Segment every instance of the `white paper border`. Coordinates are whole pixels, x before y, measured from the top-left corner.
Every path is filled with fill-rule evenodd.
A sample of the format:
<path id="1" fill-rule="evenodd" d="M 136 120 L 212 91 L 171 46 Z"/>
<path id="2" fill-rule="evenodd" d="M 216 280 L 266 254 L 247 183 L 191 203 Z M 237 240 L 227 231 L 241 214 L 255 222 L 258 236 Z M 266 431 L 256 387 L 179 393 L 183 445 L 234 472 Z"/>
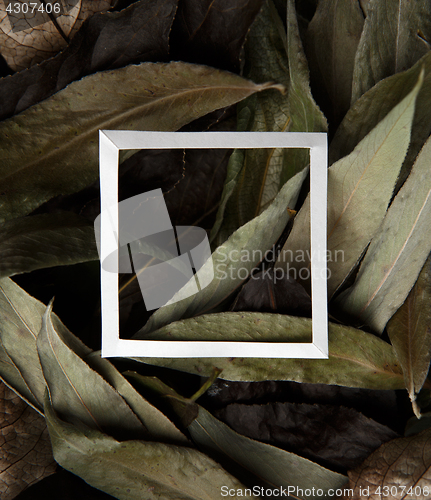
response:
<path id="1" fill-rule="evenodd" d="M 327 133 L 251 132 L 164 132 L 99 130 L 100 156 L 101 220 L 101 261 L 117 249 L 115 240 L 112 236 L 112 227 L 118 234 L 118 213 L 114 213 L 113 220 L 107 221 L 110 212 L 109 208 L 118 204 L 118 179 L 119 151 L 133 149 L 211 149 L 300 148 L 310 149 L 311 278 L 312 316 L 312 343 L 238 342 L 208 341 L 175 341 L 131 340 L 119 339 L 118 274 L 101 269 L 102 351 L 102 357 L 156 357 L 177 358 L 202 357 L 306 358 L 328 359 L 328 326 L 327 303 L 326 265 L 327 185 Z"/>

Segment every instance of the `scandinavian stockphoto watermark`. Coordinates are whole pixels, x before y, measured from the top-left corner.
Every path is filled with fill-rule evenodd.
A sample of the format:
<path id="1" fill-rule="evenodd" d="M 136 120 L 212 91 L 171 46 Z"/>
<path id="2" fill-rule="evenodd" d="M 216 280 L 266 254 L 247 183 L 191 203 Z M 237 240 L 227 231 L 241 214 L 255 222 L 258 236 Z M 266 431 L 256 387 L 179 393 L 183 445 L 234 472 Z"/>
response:
<path id="1" fill-rule="evenodd" d="M 208 285 L 214 278 L 210 247 L 206 232 L 201 228 L 194 226 L 173 226 L 160 188 L 127 199 L 109 208 L 95 219 L 95 233 L 99 256 L 101 256 L 101 223 L 102 217 L 112 221 L 116 213 L 118 217 L 118 228 L 116 249 L 101 260 L 102 270 L 112 273 L 135 273 L 147 311 L 161 308 L 169 302 L 175 303 L 197 293 Z"/>
<path id="2" fill-rule="evenodd" d="M 344 250 L 326 250 L 325 256 L 317 255 L 311 255 L 311 251 L 298 249 L 294 250 L 276 247 L 269 250 L 263 251 L 259 249 L 247 250 L 249 249 L 234 249 L 227 252 L 221 247 L 218 251 L 217 260 L 215 264 L 216 276 L 218 280 L 230 279 L 232 280 L 259 279 L 266 278 L 276 283 L 289 277 L 297 281 L 306 281 L 311 279 L 311 268 L 310 263 L 314 260 L 321 260 L 326 259 L 326 262 L 344 262 Z M 327 267 L 319 269 L 319 277 L 323 280 L 328 280 L 331 276 L 331 270 Z M 274 265 L 279 261 L 284 262 L 283 267 Z M 263 263 L 250 268 L 250 263 L 262 263 Z"/>
<path id="3" fill-rule="evenodd" d="M 117 131 L 100 131 L 100 167 L 101 213 L 96 222 L 95 229 L 101 265 L 102 357 L 165 357 L 169 358 L 200 357 L 320 358 L 328 358 L 327 316 L 326 215 L 327 177 L 327 137 L 324 133 L 246 132 L 146 132 Z M 119 273 L 135 273 L 148 311 L 163 307 L 171 322 L 194 314 L 199 297 L 216 280 L 253 278 L 262 259 L 268 261 L 268 255 L 245 255 L 244 249 L 225 255 L 219 254 L 217 262 L 211 255 L 208 239 L 204 230 L 196 227 L 173 227 L 161 191 L 155 190 L 118 202 L 118 182 L 119 154 L 121 150 L 158 149 L 236 149 L 279 148 L 304 148 L 310 150 L 310 224 L 311 246 L 309 254 L 305 254 L 301 280 L 306 272 L 310 273 L 312 301 L 312 341 L 303 343 L 285 342 L 211 341 L 132 340 L 119 338 Z M 297 264 L 302 257 L 297 253 L 290 258 Z M 273 274 L 275 280 L 281 278 L 281 269 Z M 228 274 L 232 272 L 240 274 L 232 279 Z M 215 294 L 218 286 L 210 291 Z"/>

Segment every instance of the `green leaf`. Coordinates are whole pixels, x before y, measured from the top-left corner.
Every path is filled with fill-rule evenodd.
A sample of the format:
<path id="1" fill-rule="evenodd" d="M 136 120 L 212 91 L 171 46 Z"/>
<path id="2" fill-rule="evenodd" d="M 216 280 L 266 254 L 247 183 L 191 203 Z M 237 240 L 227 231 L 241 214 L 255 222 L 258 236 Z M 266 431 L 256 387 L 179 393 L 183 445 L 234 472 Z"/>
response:
<path id="1" fill-rule="evenodd" d="M 107 359 L 101 358 L 99 352 L 95 352 L 86 356 L 85 360 L 93 370 L 97 371 L 105 380 L 109 382 L 124 399 L 145 426 L 149 433 L 148 438 L 154 441 L 177 443 L 182 445 L 189 444 L 188 440 L 166 416 L 144 399 Z"/>
<path id="2" fill-rule="evenodd" d="M 353 78 L 352 99 L 352 104 L 368 90 L 381 80 L 394 74 L 408 69 L 430 50 L 431 32 L 431 3 L 427 0 L 418 0 L 413 3 L 406 0 L 394 0 L 389 2 L 385 1 L 375 1 L 370 3 L 361 38 L 356 52 Z"/>
<path id="3" fill-rule="evenodd" d="M 431 250 L 431 235 L 429 231 L 429 221 L 431 214 L 431 180 L 429 169 L 431 158 L 431 139 L 429 139 L 417 159 L 409 177 L 392 203 L 385 218 L 371 243 L 363 260 L 354 284 L 339 296 L 336 302 L 345 312 L 354 316 L 364 323 L 372 327 L 376 332 L 381 333 L 389 319 L 403 303 L 414 284 Z"/>
<path id="4" fill-rule="evenodd" d="M 136 358 L 136 361 L 197 374 L 201 376 L 210 376 L 215 367 L 221 370 L 220 378 L 240 381 L 289 380 L 298 382 L 315 383 L 374 389 L 399 389 L 404 387 L 403 375 L 394 351 L 390 345 L 375 336 L 353 328 L 329 323 L 329 359 L 272 359 L 250 358 L 194 358 L 184 359 L 152 358 Z M 311 319 L 282 315 L 259 313 L 218 313 L 173 323 L 162 331 L 169 334 L 169 340 L 198 340 L 217 339 L 230 340 L 243 339 L 246 332 L 248 340 L 253 339 L 257 341 L 296 341 L 311 336 Z M 152 336 L 158 335 L 156 331 Z"/>
<path id="5" fill-rule="evenodd" d="M 306 34 L 306 50 L 312 79 L 316 82 L 316 92 L 325 93 L 329 100 L 334 121 L 338 124 L 350 107 L 354 61 L 355 55 L 364 23 L 364 17 L 359 2 L 341 2 L 337 0 L 320 1 L 313 18 L 308 26 Z"/>
<path id="6" fill-rule="evenodd" d="M 233 104 L 254 93 L 274 86 L 270 84 L 257 85 L 236 75 L 207 67 L 178 62 L 166 63 L 145 63 L 111 71 L 100 72 L 73 83 L 48 99 L 0 124 L 0 135 L 6 139 L 0 145 L 1 170 L 0 179 L 0 222 L 26 214 L 53 196 L 75 192 L 96 180 L 98 176 L 98 129 L 151 130 L 174 131 L 189 122 L 216 109 Z"/>
<path id="7" fill-rule="evenodd" d="M 428 110 L 431 105 L 431 52 L 425 56 L 409 70 L 392 76 L 378 83 L 361 97 L 348 112 L 338 129 L 329 147 L 329 165 L 349 154 L 354 148 L 386 115 L 390 110 L 406 96 L 415 85 L 422 68 L 426 71 L 423 84 L 417 97 L 415 112 L 412 128 L 410 146 L 401 171 L 397 185 L 398 189 L 407 177 L 413 163 L 431 132 L 431 122 Z"/>
<path id="8" fill-rule="evenodd" d="M 225 424 L 219 421 L 203 408 L 200 406 L 198 417 L 187 427 L 193 440 L 202 447 L 205 451 L 223 455 L 239 464 L 268 484 L 274 489 L 294 487 L 296 492 L 298 488 L 303 490 L 307 490 L 311 493 L 310 488 L 323 489 L 325 496 L 319 498 L 326 498 L 328 489 L 336 489 L 344 484 L 347 478 L 343 475 L 331 471 L 307 459 L 267 444 L 256 441 L 237 433 Z M 300 494 L 299 499 L 313 499 L 312 495 Z"/>
<path id="9" fill-rule="evenodd" d="M 331 471 L 309 460 L 267 444 L 262 443 L 241 435 L 217 419 L 203 408 L 191 400 L 183 397 L 176 393 L 173 389 L 154 377 L 145 377 L 130 371 L 130 375 L 138 384 L 169 401 L 175 411 L 182 420 L 191 419 L 186 425 L 194 442 L 210 456 L 215 456 L 222 463 L 229 464 L 235 470 L 238 465 L 249 472 L 273 488 L 287 488 L 291 486 L 304 489 L 313 487 L 317 489 L 321 488 L 325 490 L 339 487 L 346 481 L 346 477 Z M 307 496 L 300 498 L 312 498 Z"/>
<path id="10" fill-rule="evenodd" d="M 88 484 L 114 496 L 120 500 L 142 500 L 143 496 L 147 500 L 213 500 L 219 497 L 222 485 L 235 490 L 236 494 L 229 498 L 240 498 L 249 497 L 240 482 L 228 473 L 218 464 L 200 452 L 191 448 L 133 440 L 120 442 L 95 430 L 82 430 L 58 419 L 47 397 L 45 405 L 45 412 L 55 460 L 64 468 L 83 478 Z"/>
<path id="11" fill-rule="evenodd" d="M 38 215 L 16 219 L 5 223 L 0 228 L 0 278 L 48 267 L 74 264 L 91 260 L 99 260 L 94 235 L 94 227 L 89 221 L 72 213 L 65 212 L 59 213 Z"/>
<path id="12" fill-rule="evenodd" d="M 92 352 L 69 332 L 56 316 L 52 315 L 52 303 L 47 308 L 43 319 L 41 331 L 37 339 L 37 349 L 45 378 L 54 407 L 67 421 L 81 421 L 90 428 L 130 437 L 143 437 L 147 435 L 147 430 L 117 391 L 86 363 L 81 358 L 82 354 Z"/>
<path id="13" fill-rule="evenodd" d="M 252 96 L 239 105 L 239 113 L 238 130 L 290 132 L 327 131 L 326 120 L 312 98 L 308 81 L 308 70 L 299 35 L 294 7 L 292 3 L 289 9 L 287 40 L 281 20 L 271 0 L 265 3 L 251 28 L 245 46 L 245 76 L 257 82 L 272 80 L 282 84 L 288 88 L 288 92 L 283 95 L 274 91 Z M 238 228 L 262 212 L 272 201 L 285 182 L 309 164 L 308 150 L 289 150 L 265 148 L 240 152 L 234 152 L 228 166 L 227 183 L 223 193 L 216 224 L 213 229 L 211 237 L 213 241 L 217 235 L 216 242 L 219 246 Z M 298 191 L 292 194 L 292 198 L 289 203 L 290 208 L 294 208 L 300 188 L 298 185 Z"/>
<path id="14" fill-rule="evenodd" d="M 44 395 L 46 386 L 36 347 L 36 340 L 42 325 L 42 319 L 46 306 L 28 294 L 9 278 L 0 279 L 0 374 L 2 379 L 36 409 L 41 412 L 43 405 Z"/>
<path id="15" fill-rule="evenodd" d="M 351 154 L 332 165 L 328 171 L 328 296 L 331 297 L 357 263 L 367 245 L 376 232 L 385 215 L 402 164 L 410 141 L 410 130 L 413 118 L 416 98 L 423 80 L 422 72 L 418 82 L 406 98 L 391 111 L 358 145 Z M 310 204 L 309 196 L 295 219 L 292 230 L 280 254 L 277 266 L 294 272 L 294 278 L 301 277 L 301 270 L 310 266 Z M 302 280 L 309 287 L 309 278 Z"/>
<path id="16" fill-rule="evenodd" d="M 429 256 L 415 284 L 404 303 L 391 319 L 387 326 L 388 335 L 394 348 L 404 373 L 405 384 L 415 411 L 419 419 L 420 413 L 419 408 L 415 402 L 417 395 L 424 384 L 429 370 L 431 357 L 431 312 L 430 308 L 431 296 L 431 256 Z"/>
<path id="17" fill-rule="evenodd" d="M 268 209 L 236 231 L 224 244 L 216 249 L 212 256 L 201 269 L 199 273 L 211 275 L 213 266 L 214 276 L 212 282 L 197 294 L 174 303 L 165 305 L 154 313 L 144 328 L 137 332 L 136 337 L 138 338 L 171 322 L 185 317 L 189 317 L 212 309 L 233 293 L 247 278 L 252 270 L 261 262 L 266 251 L 270 250 L 276 242 L 284 229 L 289 219 L 289 213 L 286 209 L 293 192 L 297 192 L 307 173 L 306 169 L 287 182 Z M 183 287 L 172 299 L 178 298 L 187 293 L 188 286 L 195 283 L 194 279 Z M 245 258 L 241 261 L 240 249 Z"/>
<path id="18" fill-rule="evenodd" d="M 312 342 L 312 338 L 309 319 L 272 313 L 236 312 L 223 312 L 212 314 L 208 314 L 185 320 L 176 321 L 153 332 L 145 337 L 145 339 L 158 340 L 193 340 L 218 341 L 227 340 L 231 341 L 294 342 Z M 286 329 L 289 333 L 288 340 L 286 333 Z"/>

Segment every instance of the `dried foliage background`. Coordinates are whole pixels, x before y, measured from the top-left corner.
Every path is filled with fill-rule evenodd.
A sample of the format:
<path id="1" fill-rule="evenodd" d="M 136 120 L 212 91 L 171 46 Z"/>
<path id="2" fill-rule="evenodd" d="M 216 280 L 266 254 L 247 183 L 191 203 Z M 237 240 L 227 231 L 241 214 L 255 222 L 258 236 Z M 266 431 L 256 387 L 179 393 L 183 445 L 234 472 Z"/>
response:
<path id="1" fill-rule="evenodd" d="M 328 498 L 338 488 L 345 499 L 427 499 L 431 494 L 431 383 L 428 377 L 431 354 L 431 111 L 431 5 L 429 1 L 383 0 L 62 0 L 60 15 L 48 15 L 45 2 L 38 1 L 35 16 L 19 13 L 7 12 L 8 2 L 0 0 L 0 339 L 1 412 L 0 499 L 216 499 L 226 485 L 236 498 L 250 497 L 250 488 L 295 488 L 294 499 Z M 327 132 L 329 144 L 328 195 L 328 230 L 329 360 L 224 358 L 180 359 L 101 359 L 100 354 L 100 272 L 92 222 L 101 210 L 98 177 L 98 129 L 210 131 L 214 130 Z M 149 314 L 145 309 L 135 275 L 120 275 L 120 332 L 126 338 L 307 342 L 311 337 L 310 279 L 276 278 L 283 271 L 307 268 L 309 247 L 308 154 L 301 150 L 133 151 L 121 159 L 119 200 L 161 187 L 174 225 L 204 226 L 210 236 L 216 279 L 199 294 Z M 262 263 L 258 252 L 272 252 Z M 342 260 L 330 258 L 342 250 Z"/>

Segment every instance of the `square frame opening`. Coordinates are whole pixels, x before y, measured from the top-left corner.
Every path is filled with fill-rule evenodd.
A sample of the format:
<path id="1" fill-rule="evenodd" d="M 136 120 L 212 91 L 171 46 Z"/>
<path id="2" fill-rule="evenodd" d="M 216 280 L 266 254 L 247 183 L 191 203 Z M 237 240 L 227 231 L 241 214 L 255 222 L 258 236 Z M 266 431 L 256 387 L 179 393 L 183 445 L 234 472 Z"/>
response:
<path id="1" fill-rule="evenodd" d="M 328 359 L 328 321 L 326 271 L 327 225 L 327 133 L 261 132 L 170 132 L 99 130 L 101 213 L 100 252 L 101 264 L 108 255 L 118 251 L 118 243 L 115 236 L 119 234 L 118 212 L 108 210 L 118 205 L 118 187 L 119 151 L 124 150 L 155 149 L 248 149 L 271 148 L 304 148 L 310 150 L 310 203 L 312 338 L 310 343 L 274 342 L 208 341 L 130 340 L 120 338 L 119 325 L 118 273 L 105 271 L 101 266 L 102 357 L 196 358 L 205 357 L 305 358 Z"/>

